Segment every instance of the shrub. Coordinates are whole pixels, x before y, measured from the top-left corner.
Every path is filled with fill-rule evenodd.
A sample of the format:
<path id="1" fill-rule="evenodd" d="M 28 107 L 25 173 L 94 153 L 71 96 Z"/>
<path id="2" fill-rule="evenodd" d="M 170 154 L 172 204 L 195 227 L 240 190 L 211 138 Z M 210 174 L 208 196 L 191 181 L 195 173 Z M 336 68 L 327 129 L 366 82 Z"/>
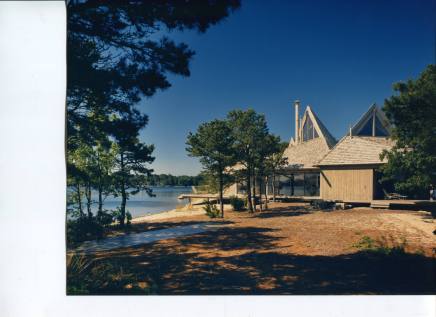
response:
<path id="1" fill-rule="evenodd" d="M 243 199 L 236 197 L 238 196 L 233 196 L 231 197 L 230 198 L 230 203 L 234 211 L 241 211 L 245 209 L 244 206 L 245 204 Z"/>
<path id="2" fill-rule="evenodd" d="M 406 253 L 405 249 L 407 245 L 407 241 L 403 238 L 401 243 L 397 243 L 393 237 L 390 237 L 390 241 L 385 237 L 383 237 L 379 240 L 375 240 L 367 236 L 363 236 L 360 241 L 351 246 L 365 252 L 372 253 L 387 255 L 401 255 Z"/>
<path id="3" fill-rule="evenodd" d="M 104 230 L 103 226 L 98 222 L 96 217 L 83 216 L 76 219 L 67 221 L 67 244 L 70 246 L 74 246 L 81 242 L 87 240 L 91 240 L 100 238 L 103 236 Z"/>
<path id="4" fill-rule="evenodd" d="M 311 205 L 313 209 L 322 210 L 331 210 L 335 209 L 335 202 L 322 200 L 323 199 L 318 199 L 320 200 L 314 200 L 310 202 Z"/>
<path id="5" fill-rule="evenodd" d="M 112 224 L 114 219 L 113 213 L 103 211 L 103 212 L 97 214 L 97 222 L 101 225 L 105 227 L 106 227 Z"/>
<path id="6" fill-rule="evenodd" d="M 132 216 L 130 212 L 128 210 L 126 213 L 126 221 L 127 225 L 131 225 Z"/>
<path id="7" fill-rule="evenodd" d="M 94 259 L 78 254 L 74 254 L 67 257 L 67 295 L 74 295 L 99 294 L 151 294 L 156 292 L 156 285 L 146 277 L 144 282 L 144 277 L 139 278 L 137 274 L 129 267 L 124 266 L 115 259 L 111 259 L 103 261 Z M 140 285 L 147 282 L 145 287 Z"/>
<path id="8" fill-rule="evenodd" d="M 216 218 L 220 216 L 220 212 L 216 206 L 216 205 L 212 203 L 209 201 L 205 201 L 205 206 L 202 208 L 206 211 L 206 215 L 210 217 L 211 218 Z"/>

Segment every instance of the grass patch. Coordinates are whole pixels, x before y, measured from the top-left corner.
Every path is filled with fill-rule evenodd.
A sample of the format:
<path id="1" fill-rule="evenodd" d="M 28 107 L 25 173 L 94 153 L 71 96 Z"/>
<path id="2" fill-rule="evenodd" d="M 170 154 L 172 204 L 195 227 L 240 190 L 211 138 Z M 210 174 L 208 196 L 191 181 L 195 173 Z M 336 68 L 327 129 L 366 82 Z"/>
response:
<path id="1" fill-rule="evenodd" d="M 67 258 L 67 295 L 86 295 L 98 293 L 103 295 L 102 290 L 110 294 L 121 294 L 144 295 L 156 294 L 156 285 L 150 280 L 140 280 L 136 274 L 116 259 L 112 259 L 108 262 L 104 262 L 81 255 L 75 254 Z"/>
<path id="2" fill-rule="evenodd" d="M 403 255 L 407 253 L 406 249 L 408 245 L 407 240 L 403 237 L 399 243 L 392 236 L 388 238 L 384 237 L 380 239 L 376 240 L 368 236 L 363 236 L 358 242 L 352 245 L 352 247 L 364 252 L 386 255 Z M 414 253 L 417 254 L 422 254 L 424 253 L 421 249 Z"/>

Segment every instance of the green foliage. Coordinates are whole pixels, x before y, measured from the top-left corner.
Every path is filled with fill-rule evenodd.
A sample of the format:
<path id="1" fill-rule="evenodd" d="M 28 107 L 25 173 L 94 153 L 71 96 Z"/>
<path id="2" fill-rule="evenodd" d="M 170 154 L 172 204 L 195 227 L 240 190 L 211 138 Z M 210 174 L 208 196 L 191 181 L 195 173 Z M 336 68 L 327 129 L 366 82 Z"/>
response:
<path id="1" fill-rule="evenodd" d="M 104 228 L 103 224 L 99 223 L 96 217 L 83 216 L 76 219 L 67 220 L 67 235 L 66 233 L 67 241 L 67 246 L 73 247 L 84 241 L 102 238 L 104 233 Z"/>
<path id="2" fill-rule="evenodd" d="M 241 110 L 234 110 L 229 112 L 227 116 L 232 132 L 233 137 L 235 140 L 233 148 L 234 153 L 242 167 L 236 174 L 240 181 L 244 181 L 247 187 L 248 205 L 250 211 L 253 211 L 251 192 L 254 187 L 252 187 L 253 180 L 259 180 L 262 189 L 265 184 L 263 180 L 271 170 L 272 163 L 268 159 L 282 150 L 280 138 L 269 133 L 267 123 L 264 115 L 256 113 L 252 108 L 245 111 Z"/>
<path id="3" fill-rule="evenodd" d="M 244 200 L 236 196 L 232 196 L 231 198 L 230 196 L 230 204 L 232 207 L 234 211 L 241 211 L 245 210 L 244 205 L 245 205 Z"/>
<path id="4" fill-rule="evenodd" d="M 196 133 L 194 134 L 190 132 L 187 138 L 187 147 L 186 149 L 190 156 L 199 157 L 200 162 L 206 170 L 217 175 L 224 172 L 225 168 L 234 164 L 235 160 L 232 149 L 234 141 L 228 122 L 221 120 L 213 120 L 213 121 L 201 124 L 198 128 Z"/>
<path id="5" fill-rule="evenodd" d="M 383 175 L 382 182 L 393 182 L 396 191 L 412 197 L 428 199 L 429 186 L 436 183 L 436 65 L 429 65 L 417 80 L 410 80 L 405 83 L 401 82 L 394 85 L 394 89 L 398 94 L 389 98 L 385 101 L 384 110 L 388 118 L 394 126 L 392 138 L 397 142 L 391 151 L 383 151 L 381 158 L 388 158 L 388 163 L 381 168 Z"/>
<path id="6" fill-rule="evenodd" d="M 127 225 L 131 225 L 132 216 L 130 212 L 128 210 L 126 213 L 126 221 Z"/>
<path id="7" fill-rule="evenodd" d="M 152 191 L 148 186 L 148 178 L 153 170 L 148 168 L 147 164 L 151 163 L 155 160 L 151 155 L 154 149 L 154 145 L 147 145 L 139 140 L 139 135 L 140 131 L 148 122 L 148 117 L 136 111 L 132 111 L 128 116 L 117 117 L 112 120 L 112 132 L 117 148 L 117 154 L 115 160 L 115 166 L 113 174 L 114 184 L 114 194 L 121 196 L 120 217 L 120 225 L 124 227 L 126 211 L 125 207 L 130 195 L 135 194 L 142 190 L 153 196 Z"/>
<path id="8" fill-rule="evenodd" d="M 211 218 L 215 218 L 220 217 L 220 211 L 216 206 L 216 205 L 209 201 L 205 201 L 205 205 L 203 208 L 205 211 L 207 216 L 208 216 Z"/>
<path id="9" fill-rule="evenodd" d="M 312 200 L 310 203 L 313 209 L 318 210 L 325 210 L 323 211 L 330 210 L 334 210 L 335 208 L 335 202 L 331 201 L 328 201 L 320 199 L 315 199 L 317 200 Z"/>
<path id="10" fill-rule="evenodd" d="M 186 149 L 190 156 L 197 157 L 208 175 L 212 175 L 217 182 L 218 186 L 218 190 L 220 197 L 220 207 L 222 215 L 223 213 L 223 192 L 225 184 L 228 180 L 226 171 L 236 163 L 236 157 L 233 148 L 235 140 L 233 136 L 231 128 L 228 121 L 222 120 L 214 120 L 209 122 L 201 124 L 198 128 L 195 134 L 190 132 L 187 138 L 187 147 Z"/>
<path id="11" fill-rule="evenodd" d="M 194 54 L 185 43 L 176 43 L 163 35 L 165 31 L 174 30 L 195 29 L 203 32 L 226 17 L 239 6 L 239 1 L 233 0 L 206 1 L 202 3 L 171 1 L 130 1 L 123 4 L 111 1 L 73 0 L 67 2 L 67 44 L 68 48 L 67 63 L 67 166 L 69 193 L 67 209 L 74 210 L 81 218 L 84 213 L 82 209 L 85 197 L 88 216 L 92 216 L 91 209 L 91 189 L 99 190 L 99 213 L 102 213 L 102 202 L 106 193 L 112 193 L 116 196 L 121 196 L 120 219 L 123 226 L 126 213 L 125 206 L 130 194 L 143 190 L 152 195 L 151 191 L 147 186 L 148 177 L 152 171 L 145 165 L 152 162 L 153 145 L 147 145 L 139 140 L 139 132 L 148 124 L 148 117 L 138 111 L 136 107 L 141 98 L 153 96 L 158 90 L 168 89 L 171 85 L 167 78 L 169 73 L 189 77 L 189 62 Z M 110 149 L 115 146 L 114 153 Z"/>
<path id="12" fill-rule="evenodd" d="M 197 186 L 202 183 L 204 178 L 202 174 L 195 176 L 188 176 L 186 175 L 176 176 L 169 174 L 152 174 L 147 181 L 150 186 Z"/>
<path id="13" fill-rule="evenodd" d="M 67 295 L 83 295 L 108 293 L 109 294 L 142 294 L 144 295 L 156 293 L 156 285 L 153 283 L 142 283 L 138 275 L 130 270 L 129 267 L 123 266 L 115 259 L 111 259 L 105 261 L 89 258 L 83 255 L 74 254 L 67 257 Z M 147 284 L 141 287 L 141 284 Z"/>
<path id="14" fill-rule="evenodd" d="M 103 212 L 98 213 L 96 217 L 97 222 L 104 227 L 107 227 L 113 223 L 114 219 L 114 217 L 113 212 L 101 211 Z"/>
<path id="15" fill-rule="evenodd" d="M 249 210 L 253 211 L 251 192 L 253 188 L 252 183 L 257 181 L 261 190 L 265 192 L 266 180 L 267 176 L 278 172 L 287 162 L 283 155 L 287 144 L 281 142 L 279 137 L 269 133 L 265 116 L 257 113 L 252 109 L 245 110 L 233 110 L 228 113 L 226 120 L 214 120 L 200 125 L 196 133 L 189 133 L 187 141 L 187 150 L 190 156 L 198 157 L 205 170 L 202 174 L 204 175 L 203 183 L 208 188 L 209 192 L 218 192 L 222 198 L 224 186 L 237 182 L 246 184 L 247 189 Z M 220 199 L 222 208 L 222 199 Z"/>
<path id="16" fill-rule="evenodd" d="M 207 193 L 219 193 L 220 191 L 220 186 L 219 177 L 218 177 L 213 173 L 206 171 L 202 171 L 201 174 L 203 178 L 201 183 L 200 190 L 203 189 Z M 230 185 L 234 183 L 235 182 L 235 178 L 233 174 L 230 174 L 226 172 L 222 175 L 223 186 L 223 190 L 225 190 Z"/>
<path id="17" fill-rule="evenodd" d="M 374 253 L 386 255 L 401 255 L 406 253 L 405 249 L 407 246 L 407 242 L 405 238 L 399 243 L 395 242 L 395 239 L 391 237 L 388 239 L 385 237 L 383 237 L 379 240 L 375 240 L 368 236 L 363 236 L 360 241 L 352 245 L 352 247 L 356 248 L 362 251 L 370 253 Z"/>

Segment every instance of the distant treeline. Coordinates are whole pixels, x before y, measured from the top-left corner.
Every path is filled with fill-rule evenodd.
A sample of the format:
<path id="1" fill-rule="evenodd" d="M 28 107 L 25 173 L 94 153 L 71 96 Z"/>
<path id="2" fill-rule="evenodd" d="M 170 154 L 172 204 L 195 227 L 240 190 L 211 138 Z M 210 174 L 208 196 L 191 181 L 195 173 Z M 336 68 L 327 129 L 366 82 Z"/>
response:
<path id="1" fill-rule="evenodd" d="M 153 174 L 150 178 L 149 186 L 196 186 L 200 185 L 204 178 L 202 175 L 192 176 L 183 175 L 179 176 L 175 176 L 170 174 Z"/>

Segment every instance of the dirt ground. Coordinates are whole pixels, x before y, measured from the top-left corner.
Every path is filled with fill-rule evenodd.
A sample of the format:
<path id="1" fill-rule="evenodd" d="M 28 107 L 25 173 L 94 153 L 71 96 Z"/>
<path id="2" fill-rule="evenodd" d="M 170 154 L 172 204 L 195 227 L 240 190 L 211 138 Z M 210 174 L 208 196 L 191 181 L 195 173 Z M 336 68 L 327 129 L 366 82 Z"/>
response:
<path id="1" fill-rule="evenodd" d="M 213 220 L 223 224 L 218 229 L 194 235 L 98 254 L 96 259 L 101 263 L 110 263 L 133 275 L 141 283 L 153 286 L 155 294 L 233 294 L 237 295 L 258 294 L 432 294 L 436 292 L 435 228 L 434 220 L 425 212 L 360 209 L 324 212 L 311 210 L 302 203 L 276 203 L 269 205 L 269 210 L 255 213 L 227 211 L 224 219 Z M 202 215 L 198 215 L 155 221 L 134 225 L 133 231 L 162 229 L 178 225 L 185 225 L 212 220 Z M 365 251 L 359 243 L 363 239 L 372 240 L 378 247 L 397 249 L 406 251 L 388 253 Z M 103 290 L 99 293 L 128 293 L 128 287 L 121 290 Z"/>

